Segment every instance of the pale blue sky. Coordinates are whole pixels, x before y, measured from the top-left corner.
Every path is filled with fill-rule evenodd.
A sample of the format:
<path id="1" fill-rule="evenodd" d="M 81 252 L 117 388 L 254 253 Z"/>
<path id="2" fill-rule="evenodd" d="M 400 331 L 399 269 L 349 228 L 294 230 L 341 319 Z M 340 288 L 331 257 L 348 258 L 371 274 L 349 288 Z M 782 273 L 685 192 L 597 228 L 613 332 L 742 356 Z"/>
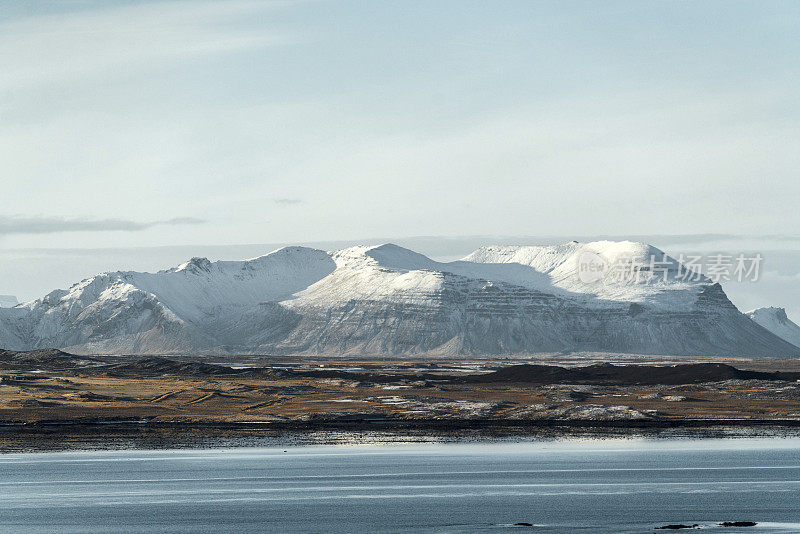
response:
<path id="1" fill-rule="evenodd" d="M 0 4 L 0 138 L 3 219 L 0 223 L 0 247 L 82 247 L 214 244 L 351 239 L 374 236 L 698 233 L 794 233 L 800 222 L 800 128 L 800 2 L 584 2 L 482 1 L 92 2 L 75 0 L 51 2 L 7 1 Z"/>

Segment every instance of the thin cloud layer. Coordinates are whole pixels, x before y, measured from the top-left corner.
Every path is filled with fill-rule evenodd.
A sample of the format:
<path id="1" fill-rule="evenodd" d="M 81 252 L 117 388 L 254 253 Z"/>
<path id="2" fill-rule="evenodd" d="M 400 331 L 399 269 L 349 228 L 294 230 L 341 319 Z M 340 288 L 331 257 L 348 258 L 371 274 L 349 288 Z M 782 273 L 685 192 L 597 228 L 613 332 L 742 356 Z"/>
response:
<path id="1" fill-rule="evenodd" d="M 102 232 L 115 231 L 132 232 L 144 230 L 157 226 L 192 225 L 207 222 L 201 219 L 192 217 L 181 217 L 158 221 L 141 222 L 125 219 L 68 219 L 57 217 L 0 217 L 0 235 L 23 234 L 45 234 L 67 232 Z"/>
<path id="2" fill-rule="evenodd" d="M 277 205 L 285 206 L 296 205 L 304 203 L 304 200 L 297 198 L 277 198 L 273 200 Z"/>
<path id="3" fill-rule="evenodd" d="M 277 44 L 287 38 L 274 31 L 266 32 L 257 28 L 228 28 L 227 24 L 270 9 L 269 5 L 259 2 L 235 0 L 223 2 L 195 1 L 148 2 L 130 5 L 88 4 L 82 9 L 76 5 L 74 10 L 49 14 L 38 14 L 33 10 L 26 16 L 4 21 L 0 17 L 0 44 L 7 53 L 2 62 L 5 73 L 0 82 L 0 88 L 11 90 L 36 87 L 42 84 L 96 82 L 114 75 L 130 75 L 137 71 L 152 71 L 156 66 L 184 61 L 194 57 L 208 58 L 216 54 L 229 53 Z"/>

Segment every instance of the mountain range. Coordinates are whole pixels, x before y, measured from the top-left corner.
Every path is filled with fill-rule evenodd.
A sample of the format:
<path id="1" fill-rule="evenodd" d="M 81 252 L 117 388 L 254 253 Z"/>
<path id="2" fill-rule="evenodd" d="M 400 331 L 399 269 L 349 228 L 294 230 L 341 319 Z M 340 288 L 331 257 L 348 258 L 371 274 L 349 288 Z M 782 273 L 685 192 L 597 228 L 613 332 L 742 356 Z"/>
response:
<path id="1" fill-rule="evenodd" d="M 687 277 L 685 267 L 656 248 L 643 243 L 602 241 L 548 246 L 494 246 L 481 248 L 459 261 L 440 262 L 393 244 L 354 247 L 331 252 L 303 247 L 286 247 L 256 258 L 240 261 L 213 261 L 196 257 L 174 268 L 154 273 L 123 271 L 102 273 L 36 300 L 0 310 L 0 347 L 17 351 L 54 347 L 82 354 L 256 353 L 273 354 L 458 356 L 582 352 L 679 355 L 783 357 L 800 357 L 800 349 L 737 310 L 719 285 L 699 275 Z M 615 267 L 635 276 L 610 276 Z"/>

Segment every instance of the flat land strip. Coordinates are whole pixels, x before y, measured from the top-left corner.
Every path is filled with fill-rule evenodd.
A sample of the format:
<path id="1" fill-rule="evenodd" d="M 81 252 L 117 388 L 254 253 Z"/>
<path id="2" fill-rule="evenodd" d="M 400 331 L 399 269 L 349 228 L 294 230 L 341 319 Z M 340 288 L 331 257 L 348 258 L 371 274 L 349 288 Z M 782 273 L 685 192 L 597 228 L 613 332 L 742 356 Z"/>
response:
<path id="1" fill-rule="evenodd" d="M 169 433 L 176 429 L 231 428 L 301 430 L 415 429 L 430 432 L 478 429 L 598 426 L 625 428 L 662 428 L 725 425 L 800 427 L 800 364 L 795 361 L 672 364 L 643 364 L 543 365 L 538 361 L 479 361 L 291 360 L 248 357 L 236 365 L 169 357 L 83 358 L 52 351 L 0 354 L 0 449 L 4 440 L 26 434 L 66 432 L 69 427 L 128 424 Z"/>

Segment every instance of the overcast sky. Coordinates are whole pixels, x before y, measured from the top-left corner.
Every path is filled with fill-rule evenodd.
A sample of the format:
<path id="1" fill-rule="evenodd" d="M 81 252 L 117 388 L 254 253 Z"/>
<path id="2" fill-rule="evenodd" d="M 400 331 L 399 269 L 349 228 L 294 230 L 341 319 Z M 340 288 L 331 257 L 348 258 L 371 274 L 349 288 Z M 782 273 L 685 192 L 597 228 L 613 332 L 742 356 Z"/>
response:
<path id="1" fill-rule="evenodd" d="M 82 247 L 231 244 L 353 239 L 383 235 L 543 235 L 719 233 L 790 233 L 800 226 L 800 90 L 800 2 L 625 2 L 443 1 L 161 2 L 7 1 L 0 4 L 0 203 L 0 247 Z"/>
<path id="2" fill-rule="evenodd" d="M 233 259 L 267 252 L 263 244 L 373 242 L 381 236 L 447 259 L 504 238 L 408 239 L 417 236 L 600 236 L 650 236 L 673 255 L 711 245 L 663 237 L 681 234 L 797 235 L 800 224 L 800 2 L 494 1 L 201 1 L 117 2 L 6 0 L 0 3 L 0 291 L 30 299 L 105 269 L 163 269 L 198 254 Z M 784 305 L 800 317 L 800 240 L 737 239 L 730 251 L 763 250 L 768 273 L 762 283 L 729 289 L 739 306 Z M 511 242 L 532 243 L 534 238 L 508 237 Z"/>

